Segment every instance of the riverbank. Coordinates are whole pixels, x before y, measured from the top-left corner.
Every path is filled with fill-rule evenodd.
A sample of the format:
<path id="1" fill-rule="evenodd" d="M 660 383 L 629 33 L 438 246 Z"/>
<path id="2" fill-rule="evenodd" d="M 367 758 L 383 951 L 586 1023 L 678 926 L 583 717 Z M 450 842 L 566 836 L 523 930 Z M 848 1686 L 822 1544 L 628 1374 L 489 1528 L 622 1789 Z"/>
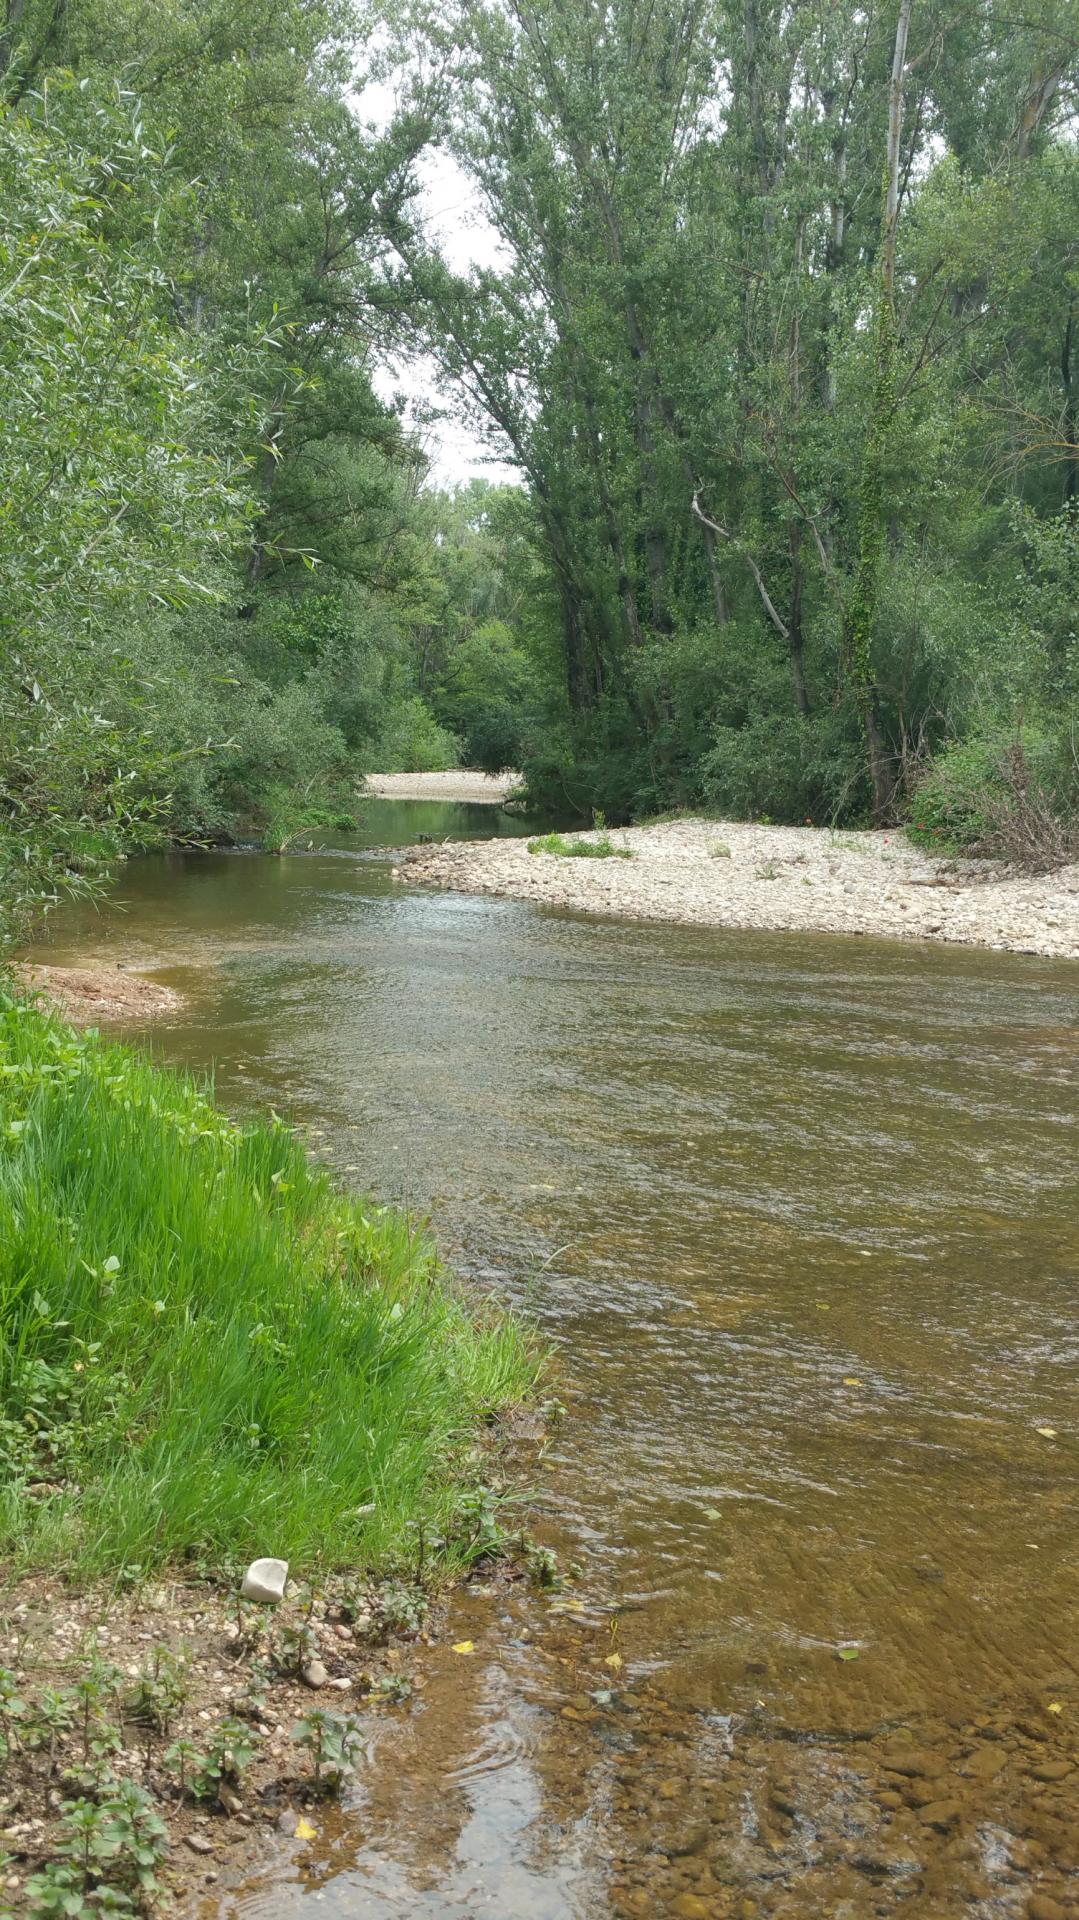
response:
<path id="1" fill-rule="evenodd" d="M 377 797 L 404 800 L 429 800 L 501 806 L 520 784 L 520 775 L 514 772 L 495 775 L 463 769 L 433 772 L 373 774 L 365 775 L 365 792 Z"/>
<path id="2" fill-rule="evenodd" d="M 76 967 L 20 962 L 11 969 L 17 982 L 31 991 L 43 995 L 62 1015 L 80 1027 L 93 1026 L 98 1020 L 144 1024 L 180 1010 L 183 997 L 173 988 L 124 967 L 104 964 L 90 967 Z"/>
<path id="3" fill-rule="evenodd" d="M 402 879 L 458 891 L 512 897 L 599 915 L 741 929 L 838 933 L 951 943 L 1079 959 L 1079 867 L 1039 876 L 1011 874 L 989 863 L 936 858 L 915 848 L 902 832 L 843 832 L 686 818 L 649 826 L 569 836 L 570 843 L 609 840 L 613 849 L 631 858 L 569 858 L 547 851 L 532 852 L 524 840 L 489 840 L 419 848 L 406 854 L 399 871 Z"/>
<path id="4" fill-rule="evenodd" d="M 338 1719 L 352 1701 L 373 1707 L 407 1696 L 391 1647 L 423 1631 L 433 1591 L 504 1545 L 497 1521 L 500 1437 L 536 1382 L 537 1356 L 522 1328 L 488 1302 L 467 1301 L 443 1269 L 425 1228 L 403 1214 L 337 1193 L 280 1122 L 231 1122 L 190 1077 L 154 1068 L 129 1049 L 77 1032 L 36 1004 L 0 1001 L 0 1549 L 5 1569 L 0 1619 L 0 1843 L 10 1858 L 8 1887 L 51 1913 L 72 1872 L 71 1895 L 127 1894 L 132 1912 L 153 1904 L 137 1855 L 156 1879 L 173 1828 L 199 1853 L 216 1849 L 189 1837 L 209 1820 L 275 1817 L 288 1803 L 319 1799 L 319 1765 L 361 1734 Z M 289 1562 L 292 1588 L 281 1608 L 245 1605 L 239 1595 L 247 1563 L 268 1554 Z M 99 1839 L 69 1867 L 77 1831 L 63 1803 L 87 1796 Z M 130 1835 L 119 1849 L 100 1836 L 118 1821 Z M 261 1795 L 252 1814 L 248 1775 Z"/>

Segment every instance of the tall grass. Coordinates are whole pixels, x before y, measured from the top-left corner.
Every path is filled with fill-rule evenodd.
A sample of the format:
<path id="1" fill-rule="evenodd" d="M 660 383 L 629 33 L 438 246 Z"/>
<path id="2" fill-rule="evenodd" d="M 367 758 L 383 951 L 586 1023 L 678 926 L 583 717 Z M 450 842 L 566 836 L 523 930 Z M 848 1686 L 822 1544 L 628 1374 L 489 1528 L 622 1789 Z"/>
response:
<path id="1" fill-rule="evenodd" d="M 232 1124 L 191 1078 L 157 1069 L 126 1048 L 75 1032 L 39 1008 L 0 994 L 0 1523 L 0 1551 L 22 1565 L 64 1567 L 86 1574 L 151 1569 L 185 1556 L 211 1565 L 260 1552 L 288 1557 L 298 1568 L 392 1564 L 418 1536 L 451 1538 L 453 1509 L 475 1465 L 476 1433 L 535 1382 L 536 1354 L 515 1322 L 455 1297 L 428 1238 L 399 1213 L 340 1196 L 279 1123 Z"/>

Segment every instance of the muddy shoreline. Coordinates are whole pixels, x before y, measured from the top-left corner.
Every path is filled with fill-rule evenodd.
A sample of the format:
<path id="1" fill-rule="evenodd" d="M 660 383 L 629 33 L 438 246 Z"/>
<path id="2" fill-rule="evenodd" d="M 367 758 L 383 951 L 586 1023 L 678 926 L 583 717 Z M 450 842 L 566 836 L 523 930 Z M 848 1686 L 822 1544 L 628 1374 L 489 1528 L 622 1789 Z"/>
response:
<path id="1" fill-rule="evenodd" d="M 20 961 L 11 969 L 17 983 L 29 991 L 42 994 L 66 1018 L 83 1028 L 101 1021 L 145 1024 L 179 1010 L 184 999 L 176 989 L 119 965 L 96 964 L 84 967 L 58 966 Z"/>
<path id="2" fill-rule="evenodd" d="M 572 911 L 644 920 L 736 929 L 846 934 L 950 943 L 1063 958 L 1079 958 L 1079 866 L 1040 876 L 1016 875 L 989 863 L 936 858 L 915 848 L 901 832 L 849 832 L 686 819 L 610 833 L 611 844 L 633 858 L 568 858 L 529 851 L 525 840 L 453 842 L 410 850 L 397 871 L 403 880 L 462 892 L 519 898 Z M 571 837 L 587 841 L 602 838 L 595 832 Z"/>
<path id="3" fill-rule="evenodd" d="M 9 1860 L 5 1893 L 16 1902 L 25 1895 L 27 1879 L 55 1856 L 56 1823 L 65 1801 L 93 1789 L 95 1762 L 89 1744 L 111 1725 L 123 1744 L 109 1758 L 115 1777 L 145 1788 L 167 1828 L 162 1887 L 183 1904 L 209 1888 L 242 1878 L 294 1840 L 315 1840 L 337 1798 L 317 1785 L 312 1757 L 295 1736 L 312 1711 L 346 1718 L 358 1731 L 357 1766 L 369 1763 L 383 1727 L 425 1690 L 424 1659 L 445 1637 L 450 1589 L 407 1624 L 392 1615 L 405 1586 L 337 1577 L 313 1589 L 292 1583 L 279 1608 L 240 1602 L 227 1587 L 172 1569 L 128 1592 L 114 1586 L 71 1587 L 60 1577 L 32 1575 L 16 1581 L 0 1598 L 0 1662 L 13 1677 L 21 1703 L 0 1790 L 0 1835 Z M 218 1792 L 182 1789 L 176 1744 L 189 1746 L 188 1781 L 228 1717 L 245 1728 L 252 1754 L 223 1777 Z M 38 1703 L 95 1673 L 102 1676 L 90 1704 L 87 1739 L 77 1717 L 53 1730 L 47 1751 L 34 1733 Z M 515 1577 L 507 1566 L 496 1570 L 500 1582 Z"/>

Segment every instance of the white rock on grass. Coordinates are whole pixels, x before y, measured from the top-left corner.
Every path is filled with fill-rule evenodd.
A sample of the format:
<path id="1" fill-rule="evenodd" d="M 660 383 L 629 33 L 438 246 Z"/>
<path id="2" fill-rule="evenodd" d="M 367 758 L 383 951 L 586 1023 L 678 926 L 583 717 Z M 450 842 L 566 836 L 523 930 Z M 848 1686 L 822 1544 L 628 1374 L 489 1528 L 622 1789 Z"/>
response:
<path id="1" fill-rule="evenodd" d="M 260 1558 L 251 1563 L 244 1577 L 241 1590 L 243 1598 L 270 1604 L 278 1604 L 283 1598 L 289 1570 L 288 1562 L 273 1558 Z"/>

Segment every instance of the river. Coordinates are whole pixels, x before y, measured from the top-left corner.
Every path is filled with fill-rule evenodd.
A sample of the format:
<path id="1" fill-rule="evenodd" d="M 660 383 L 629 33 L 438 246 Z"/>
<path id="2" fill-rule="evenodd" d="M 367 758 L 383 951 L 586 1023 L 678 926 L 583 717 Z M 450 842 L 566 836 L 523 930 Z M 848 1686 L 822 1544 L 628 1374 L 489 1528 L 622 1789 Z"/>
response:
<path id="1" fill-rule="evenodd" d="M 588 1920 L 625 1915 L 845 1917 L 900 1911 L 929 1920 L 1078 1913 L 1076 1585 L 1079 966 L 943 947 L 628 924 L 404 887 L 369 844 L 514 828 L 494 810 L 373 801 L 360 837 L 279 859 L 214 853 L 134 862 L 104 910 L 65 909 L 46 958 L 151 960 L 187 1001 L 154 1043 L 166 1057 L 213 1070 L 225 1104 L 268 1103 L 294 1117 L 342 1179 L 429 1212 L 458 1263 L 527 1308 L 556 1350 L 562 1416 L 535 1467 L 539 1530 L 581 1574 L 556 1595 L 480 1591 L 459 1601 L 454 1623 L 474 1655 L 431 1654 L 426 1691 L 382 1739 L 383 1758 L 317 1843 L 203 1909 L 231 1915 L 423 1916 L 423 1920 Z"/>

